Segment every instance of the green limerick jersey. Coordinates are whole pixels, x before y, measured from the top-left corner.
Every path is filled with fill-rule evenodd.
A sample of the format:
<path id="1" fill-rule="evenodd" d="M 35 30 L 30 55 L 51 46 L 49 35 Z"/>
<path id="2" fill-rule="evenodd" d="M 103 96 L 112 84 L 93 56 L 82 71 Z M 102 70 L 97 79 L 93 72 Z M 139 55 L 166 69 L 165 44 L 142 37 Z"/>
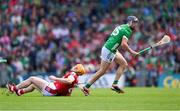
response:
<path id="1" fill-rule="evenodd" d="M 131 37 L 132 31 L 128 25 L 129 24 L 124 24 L 122 25 L 121 25 L 115 28 L 113 32 L 112 32 L 110 36 L 104 45 L 107 49 L 108 49 L 113 53 L 115 53 L 117 49 L 118 49 L 121 44 L 123 36 L 127 38 L 128 39 Z"/>

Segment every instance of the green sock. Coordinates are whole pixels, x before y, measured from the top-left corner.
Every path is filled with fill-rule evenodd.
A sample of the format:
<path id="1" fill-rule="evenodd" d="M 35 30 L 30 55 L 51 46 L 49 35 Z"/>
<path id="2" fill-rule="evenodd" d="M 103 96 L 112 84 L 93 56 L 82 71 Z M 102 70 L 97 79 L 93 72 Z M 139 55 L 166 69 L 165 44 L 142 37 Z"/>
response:
<path id="1" fill-rule="evenodd" d="M 92 84 L 87 83 L 85 86 L 86 88 L 90 88 Z"/>
<path id="2" fill-rule="evenodd" d="M 116 84 L 114 85 L 118 84 L 118 80 L 114 80 L 113 84 Z"/>

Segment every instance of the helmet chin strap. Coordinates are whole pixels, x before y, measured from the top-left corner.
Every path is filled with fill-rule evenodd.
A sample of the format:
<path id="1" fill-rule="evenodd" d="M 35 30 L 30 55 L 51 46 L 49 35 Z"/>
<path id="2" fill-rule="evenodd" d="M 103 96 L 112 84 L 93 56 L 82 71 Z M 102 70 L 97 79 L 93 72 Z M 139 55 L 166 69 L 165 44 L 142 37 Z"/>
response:
<path id="1" fill-rule="evenodd" d="M 132 21 L 130 21 L 127 23 L 131 28 L 132 24 Z"/>

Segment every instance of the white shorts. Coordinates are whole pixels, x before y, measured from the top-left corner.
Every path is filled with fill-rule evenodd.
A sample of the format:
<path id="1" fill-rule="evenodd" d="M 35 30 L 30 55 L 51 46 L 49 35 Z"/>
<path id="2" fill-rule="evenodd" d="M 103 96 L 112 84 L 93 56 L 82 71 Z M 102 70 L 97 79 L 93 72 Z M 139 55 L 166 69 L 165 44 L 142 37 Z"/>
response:
<path id="1" fill-rule="evenodd" d="M 115 58 L 116 54 L 112 53 L 110 50 L 105 47 L 103 47 L 101 51 L 101 59 L 104 61 L 111 63 Z"/>
<path id="2" fill-rule="evenodd" d="M 45 86 L 42 91 L 41 91 L 44 96 L 55 96 L 55 94 L 51 94 L 51 93 L 45 90 L 46 86 L 48 86 L 50 88 L 54 90 L 56 90 L 56 88 L 53 82 L 50 83 L 46 85 Z"/>

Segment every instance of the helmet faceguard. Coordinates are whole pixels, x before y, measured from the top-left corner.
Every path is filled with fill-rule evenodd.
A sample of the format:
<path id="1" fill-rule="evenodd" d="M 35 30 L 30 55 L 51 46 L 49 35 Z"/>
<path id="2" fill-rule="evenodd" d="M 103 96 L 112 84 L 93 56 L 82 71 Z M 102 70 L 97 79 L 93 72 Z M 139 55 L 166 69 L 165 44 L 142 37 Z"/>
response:
<path id="1" fill-rule="evenodd" d="M 139 21 L 137 17 L 135 16 L 128 16 L 127 18 L 127 22 L 132 30 L 135 31 Z"/>

